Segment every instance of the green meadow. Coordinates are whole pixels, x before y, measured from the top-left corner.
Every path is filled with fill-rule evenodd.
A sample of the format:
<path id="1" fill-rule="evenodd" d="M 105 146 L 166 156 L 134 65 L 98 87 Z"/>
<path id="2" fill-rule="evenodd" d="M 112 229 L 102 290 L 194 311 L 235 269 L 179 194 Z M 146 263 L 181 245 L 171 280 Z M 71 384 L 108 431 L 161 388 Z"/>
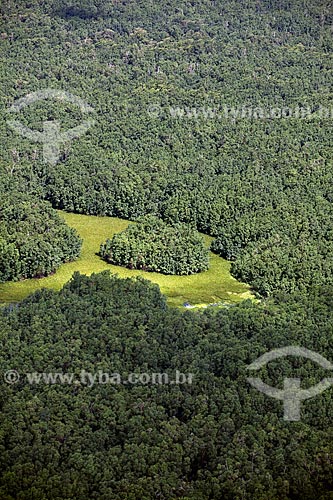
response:
<path id="1" fill-rule="evenodd" d="M 54 275 L 39 279 L 30 279 L 17 282 L 8 282 L 0 285 L 0 303 L 10 303 L 20 301 L 38 289 L 47 288 L 58 290 L 69 280 L 75 271 L 88 275 L 105 270 L 109 270 L 123 278 L 128 277 L 141 276 L 159 285 L 162 293 L 166 295 L 169 305 L 178 307 L 187 302 L 198 307 L 203 307 L 209 304 L 220 302 L 233 303 L 253 297 L 248 286 L 239 282 L 230 275 L 230 263 L 215 254 L 210 253 L 210 267 L 208 271 L 189 276 L 173 276 L 135 270 L 131 270 L 121 267 L 108 264 L 101 259 L 98 255 L 100 244 L 113 235 L 125 229 L 128 225 L 129 221 L 111 217 L 98 217 L 59 212 L 70 226 L 76 229 L 83 240 L 81 257 L 74 262 L 63 264 Z M 207 247 L 213 238 L 205 235 Z"/>

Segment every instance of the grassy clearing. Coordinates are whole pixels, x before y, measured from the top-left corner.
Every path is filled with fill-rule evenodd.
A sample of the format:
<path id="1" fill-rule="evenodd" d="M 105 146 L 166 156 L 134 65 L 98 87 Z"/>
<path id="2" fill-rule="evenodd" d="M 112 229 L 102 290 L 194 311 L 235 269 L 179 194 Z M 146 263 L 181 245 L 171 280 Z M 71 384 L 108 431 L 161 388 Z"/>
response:
<path id="1" fill-rule="evenodd" d="M 248 286 L 237 281 L 230 274 L 230 263 L 214 254 L 210 253 L 210 270 L 192 276 L 166 276 L 160 274 L 127 269 L 117 266 L 107 264 L 97 255 L 101 243 L 114 234 L 124 230 L 130 222 L 118 218 L 90 216 L 59 212 L 66 221 L 69 226 L 75 228 L 83 239 L 83 245 L 81 257 L 77 261 L 62 265 L 56 273 L 52 276 L 40 279 L 31 279 L 18 282 L 8 282 L 0 285 L 0 303 L 7 303 L 20 301 L 35 291 L 41 288 L 51 288 L 58 291 L 69 280 L 75 270 L 87 275 L 109 269 L 112 273 L 116 273 L 121 277 L 131 277 L 139 275 L 159 285 L 162 292 L 167 296 L 169 306 L 181 306 L 186 302 L 201 307 L 211 303 L 222 302 L 234 303 L 252 297 Z M 213 238 L 205 236 L 207 247 Z"/>

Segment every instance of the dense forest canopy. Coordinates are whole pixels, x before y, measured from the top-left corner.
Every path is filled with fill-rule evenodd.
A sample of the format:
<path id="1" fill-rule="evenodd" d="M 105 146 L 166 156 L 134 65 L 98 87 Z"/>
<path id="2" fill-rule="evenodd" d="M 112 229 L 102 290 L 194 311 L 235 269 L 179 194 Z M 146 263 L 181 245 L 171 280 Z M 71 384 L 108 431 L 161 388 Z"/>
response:
<path id="1" fill-rule="evenodd" d="M 247 366 L 265 351 L 284 345 L 303 345 L 333 360 L 333 353 L 330 341 L 333 320 L 333 291 L 326 288 L 324 297 L 314 291 L 310 296 L 283 296 L 260 306 L 247 301 L 238 306 L 216 312 L 213 308 L 199 315 L 168 308 L 156 285 L 143 280 L 120 280 L 105 273 L 88 278 L 77 274 L 61 292 L 40 291 L 12 310 L 6 309 L 1 316 L 0 369 L 5 371 L 12 367 L 22 375 L 17 384 L 6 384 L 1 377 L 0 495 L 3 500 L 23 499 L 124 500 L 132 499 L 235 500 L 329 500 L 333 485 L 332 466 L 332 390 L 303 403 L 301 422 L 284 422 L 282 402 L 259 393 L 246 382 Z M 311 361 L 290 357 L 270 363 L 261 371 L 264 382 L 276 387 L 282 386 L 284 376 L 299 377 L 306 388 L 320 381 L 326 371 Z M 79 377 L 82 369 L 94 373 L 119 373 L 125 378 L 130 373 L 168 373 L 172 378 L 177 368 L 184 374 L 193 374 L 192 384 L 95 384 L 89 387 Z M 74 383 L 28 383 L 23 374 L 33 372 L 75 373 Z"/>
<path id="2" fill-rule="evenodd" d="M 246 301 L 234 307 L 211 308 L 199 313 L 168 308 L 157 287 L 141 279 L 123 280 L 104 274 L 89 277 L 76 274 L 60 293 L 45 290 L 0 310 L 0 371 L 16 370 L 22 377 L 13 385 L 0 378 L 0 500 L 173 500 L 328 500 L 333 498 L 332 389 L 303 403 L 300 422 L 284 421 L 282 403 L 257 391 L 246 381 L 248 365 L 265 352 L 285 346 L 303 346 L 333 361 L 332 340 L 333 315 L 332 110 L 332 4 L 325 0 L 161 0 L 2 0 L 0 7 L 0 94 L 0 280 L 48 274 L 63 261 L 77 257 L 81 243 L 53 209 L 87 214 L 115 216 L 135 221 L 144 216 L 157 217 L 169 225 L 185 224 L 215 238 L 211 249 L 232 261 L 233 276 L 252 284 L 262 302 Z M 171 375 L 176 370 L 194 375 L 192 384 L 147 385 L 55 383 L 27 384 L 25 372 L 79 373 L 81 369 L 93 372 L 165 372 Z M 309 360 L 288 357 L 265 366 L 260 373 L 266 384 L 282 388 L 285 377 L 301 379 L 303 387 L 312 387 L 328 374 Z M 88 103 L 93 125 L 77 138 L 62 135 L 87 119 L 82 107 L 61 98 L 31 101 L 31 93 L 46 89 L 66 91 Z M 42 139 L 51 128 L 58 133 L 53 152 L 57 161 L 49 162 Z M 30 94 L 30 105 L 13 112 L 13 103 Z M 15 118 L 21 123 L 24 138 L 7 123 Z"/>
<path id="3" fill-rule="evenodd" d="M 47 199 L 57 208 L 88 214 L 110 215 L 133 219 L 150 213 L 169 221 L 195 224 L 198 229 L 218 238 L 213 250 L 235 260 L 234 275 L 251 283 L 263 296 L 279 291 L 309 290 L 314 283 L 332 284 L 332 189 L 331 176 L 332 154 L 331 134 L 332 116 L 331 82 L 332 74 L 332 10 L 327 2 L 311 0 L 199 2 L 68 1 L 64 0 L 17 2 L 6 0 L 1 5 L 3 25 L 0 45 L 5 59 L 2 81 L 2 112 L 18 99 L 36 90 L 52 88 L 71 92 L 86 101 L 94 110 L 95 125 L 82 137 L 63 145 L 60 161 L 54 166 L 43 163 L 42 146 L 18 135 L 7 128 L 5 112 L 0 129 L 2 145 L 1 171 L 23 190 Z M 63 130 L 71 129 L 82 120 L 82 111 L 72 104 L 51 101 L 31 104 L 20 112 L 21 123 L 39 131 L 47 120 L 58 120 Z M 292 116 L 280 118 L 278 113 L 259 118 L 242 116 L 242 108 L 267 110 L 289 107 Z M 281 259 L 280 252 L 290 257 Z"/>

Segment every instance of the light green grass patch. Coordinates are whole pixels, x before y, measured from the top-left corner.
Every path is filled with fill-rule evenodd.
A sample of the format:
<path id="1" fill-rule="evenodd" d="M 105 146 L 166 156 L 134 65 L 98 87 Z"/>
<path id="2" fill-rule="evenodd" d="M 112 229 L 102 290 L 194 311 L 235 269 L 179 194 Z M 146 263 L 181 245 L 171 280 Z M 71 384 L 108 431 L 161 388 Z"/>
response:
<path id="1" fill-rule="evenodd" d="M 118 266 L 111 265 L 103 261 L 98 255 L 100 244 L 115 234 L 124 230 L 130 222 L 119 218 L 90 216 L 59 212 L 69 226 L 75 228 L 83 240 L 81 257 L 74 262 L 63 264 L 54 275 L 40 279 L 30 279 L 17 282 L 8 282 L 0 285 L 0 303 L 10 303 L 22 300 L 35 291 L 41 288 L 50 288 L 59 291 L 65 283 L 69 281 L 75 271 L 88 275 L 105 270 L 109 270 L 122 278 L 127 277 L 141 276 L 159 285 L 161 292 L 167 296 L 168 304 L 172 306 L 181 306 L 186 302 L 201 307 L 208 304 L 220 302 L 234 303 L 249 298 L 253 298 L 248 286 L 239 282 L 230 275 L 230 263 L 215 254 L 210 253 L 210 267 L 208 271 L 189 276 L 173 276 L 128 269 Z M 205 235 L 206 243 L 208 247 L 213 238 Z"/>

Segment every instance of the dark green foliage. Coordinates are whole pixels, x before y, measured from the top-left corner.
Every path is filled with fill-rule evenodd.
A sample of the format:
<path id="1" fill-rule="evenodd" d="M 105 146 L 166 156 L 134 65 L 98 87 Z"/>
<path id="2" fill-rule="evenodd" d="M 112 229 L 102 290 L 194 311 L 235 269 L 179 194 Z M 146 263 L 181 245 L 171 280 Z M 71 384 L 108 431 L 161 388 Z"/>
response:
<path id="1" fill-rule="evenodd" d="M 135 269 L 140 269 L 175 275 L 188 275 L 207 270 L 209 266 L 209 252 L 205 245 L 204 238 L 193 228 L 185 224 L 180 223 L 168 224 L 155 217 L 148 216 L 138 220 L 137 224 L 132 224 L 124 231 L 113 236 L 112 240 L 108 239 L 105 243 L 101 245 L 100 254 L 107 262 Z"/>
<path id="2" fill-rule="evenodd" d="M 234 276 L 241 280 L 251 284 L 261 295 L 268 296 L 279 290 L 289 292 L 300 291 L 305 292 L 318 285 L 322 284 L 331 285 L 333 281 L 333 268 L 331 264 L 333 260 L 333 211 L 330 203 L 318 202 L 316 209 L 303 203 L 296 203 L 291 207 L 281 202 L 275 210 L 263 210 L 263 214 L 259 217 L 252 211 L 220 230 L 220 234 L 213 242 L 211 247 L 213 251 L 229 259 L 234 260 L 231 269 Z"/>
<path id="3" fill-rule="evenodd" d="M 79 255 L 82 243 L 75 230 L 69 228 L 49 203 L 37 200 L 27 196 L 18 194 L 8 195 L 4 194 L 0 203 L 0 282 L 48 275 L 56 270 L 62 263 L 76 259 Z"/>
<path id="4" fill-rule="evenodd" d="M 83 20 L 95 19 L 101 17 L 106 17 L 110 11 L 110 7 L 106 4 L 112 3 L 104 0 L 58 0 L 54 2 L 54 13 L 68 19 L 75 17 L 79 18 Z"/>
<path id="5" fill-rule="evenodd" d="M 251 284 L 262 296 L 268 296 L 279 290 L 290 292 L 299 290 L 305 293 L 315 286 L 333 284 L 333 274 L 331 264 L 333 257 L 333 243 L 325 241 L 317 243 L 306 238 L 301 238 L 294 240 L 287 238 L 283 240 L 278 234 L 266 240 L 262 240 L 257 244 L 250 244 L 247 248 L 232 265 L 231 269 L 234 276 Z"/>
<path id="6" fill-rule="evenodd" d="M 324 118 L 314 113 L 322 106 L 332 108 L 332 7 L 324 0 L 131 1 L 127 0 L 3 0 L 0 5 L 1 92 L 0 211 L 0 269 L 1 280 L 50 273 L 64 260 L 78 256 L 79 240 L 41 199 L 47 199 L 56 208 L 88 214 L 111 215 L 134 220 L 150 213 L 172 224 L 185 223 L 217 238 L 211 248 L 232 260 L 233 275 L 252 284 L 262 295 L 274 295 L 257 306 L 247 302 L 227 310 L 196 315 L 168 309 L 157 288 L 141 280 L 120 280 L 105 275 L 86 277 L 77 275 L 59 294 L 44 290 L 0 314 L 0 499 L 7 500 L 332 500 L 333 483 L 332 389 L 302 404 L 302 421 L 294 423 L 282 421 L 282 403 L 259 393 L 247 384 L 247 365 L 267 350 L 293 344 L 312 349 L 333 362 L 332 337 L 333 313 L 332 269 L 333 265 L 332 115 Z M 44 164 L 41 146 L 8 130 L 6 109 L 18 98 L 47 87 L 75 93 L 95 108 L 95 127 L 77 141 L 64 145 L 58 165 Z M 195 373 L 193 385 L 137 386 L 27 385 L 23 375 L 26 371 L 77 373 L 81 370 L 116 372 L 182 371 Z M 66 131 L 84 119 L 75 105 L 38 102 L 18 114 L 23 125 L 41 131 L 45 120 L 57 120 Z M 263 370 L 262 377 L 268 384 L 281 387 L 285 376 L 301 378 L 305 388 L 328 376 L 308 361 L 286 359 Z M 224 107 L 309 107 L 306 118 L 252 119 L 223 115 Z M 6 385 L 1 374 L 10 368 L 20 370 L 22 378 L 17 385 Z M 7 192 L 14 192 L 17 198 L 6 204 Z M 217 117 L 208 109 L 217 109 L 222 115 Z"/>
<path id="7" fill-rule="evenodd" d="M 0 8 L 5 22 L 1 34 L 2 57 L 6 64 L 2 86 L 3 96 L 0 129 L 3 155 L 0 161 L 0 169 L 7 182 L 17 182 L 21 189 L 48 199 L 54 207 L 86 214 L 109 215 L 133 219 L 150 213 L 169 222 L 194 223 L 199 231 L 218 237 L 213 250 L 237 261 L 233 267 L 235 275 L 248 280 L 263 294 L 286 289 L 309 290 L 313 282 L 330 283 L 333 263 L 329 249 L 332 243 L 332 110 L 331 89 L 332 67 L 332 13 L 329 4 L 315 0 L 247 1 L 146 2 L 94 0 L 67 0 L 23 1 L 3 0 Z M 64 146 L 59 163 L 54 167 L 43 163 L 40 146 L 7 130 L 5 110 L 19 97 L 44 88 L 64 89 L 79 96 L 94 108 L 95 125 L 84 136 Z M 82 113 L 75 105 L 58 102 L 37 102 L 19 113 L 22 124 L 41 131 L 44 120 L 58 120 L 65 131 L 83 121 Z M 291 259 L 283 263 L 272 250 L 258 259 L 256 252 L 263 250 L 265 239 L 278 235 L 287 247 L 298 245 L 299 221 L 308 219 L 319 229 L 304 248 L 304 262 L 317 258 L 314 281 L 299 255 L 296 268 Z M 250 108 L 305 108 L 304 118 L 242 118 L 237 109 Z M 283 265 L 283 281 L 279 271 L 272 273 L 275 258 Z M 322 107 L 328 107 L 329 116 L 315 114 Z M 226 118 L 224 108 L 232 111 Z"/>
<path id="8" fill-rule="evenodd" d="M 13 243 L 8 243 L 2 236 L 0 239 L 0 281 L 12 280 L 16 278 L 20 275 L 21 266 L 20 261 L 20 256 L 15 244 Z"/>
<path id="9" fill-rule="evenodd" d="M 287 345 L 299 345 L 313 350 L 333 361 L 333 351 L 330 341 L 333 321 L 333 289 L 327 288 L 320 294 L 314 290 L 308 297 L 284 295 L 258 306 L 247 302 L 226 310 L 208 310 L 201 314 L 168 309 L 156 286 L 144 280 L 121 280 L 105 273 L 89 277 L 76 274 L 61 292 L 41 291 L 22 302 L 15 310 L 6 309 L 0 316 L 0 498 L 8 500 L 130 500 L 176 499 L 199 500 L 328 500 L 333 487 L 332 389 L 302 404 L 302 421 L 284 422 L 282 403 L 256 391 L 247 382 L 248 364 L 271 349 Z M 129 373 L 168 373 L 172 380 L 177 369 L 186 374 L 193 373 L 193 383 L 160 385 L 96 384 L 91 387 L 81 383 L 28 384 L 25 374 L 35 372 L 74 374 L 78 382 L 81 370 L 93 373 L 119 373 L 125 380 Z M 259 374 L 267 384 L 280 388 L 285 377 L 300 377 L 304 387 L 312 386 L 328 373 L 309 360 L 289 357 L 268 364 Z M 21 375 L 19 383 L 11 385 L 4 382 L 3 372 L 15 368 Z"/>

